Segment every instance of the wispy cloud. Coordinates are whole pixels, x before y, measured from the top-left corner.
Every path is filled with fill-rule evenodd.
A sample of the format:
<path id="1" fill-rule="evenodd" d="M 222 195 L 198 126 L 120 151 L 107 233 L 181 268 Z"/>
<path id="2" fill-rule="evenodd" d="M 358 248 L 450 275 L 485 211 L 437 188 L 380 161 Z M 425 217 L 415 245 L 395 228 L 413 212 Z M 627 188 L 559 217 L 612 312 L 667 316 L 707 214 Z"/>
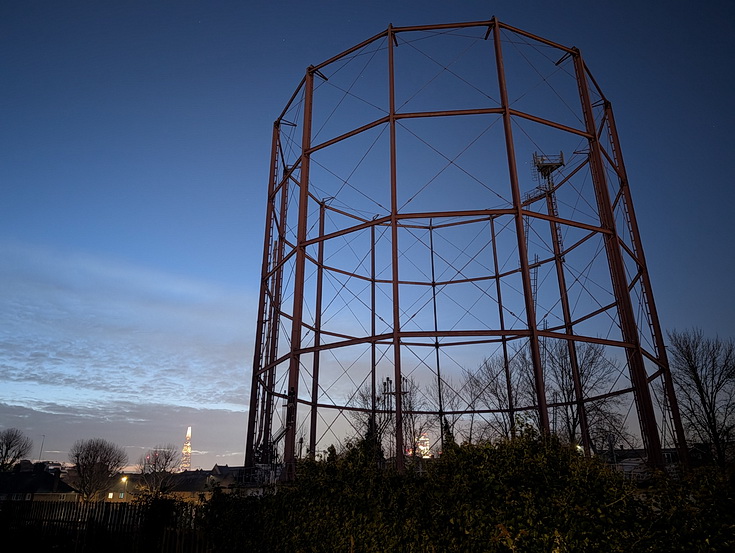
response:
<path id="1" fill-rule="evenodd" d="M 0 335 L 0 403 L 58 416 L 135 420 L 139 405 L 243 412 L 247 401 L 246 370 L 250 356 L 254 303 L 248 292 L 127 265 L 119 262 L 81 254 L 64 255 L 26 245 L 0 242 L 0 255 L 5 261 L 0 270 L 0 306 L 4 323 Z"/>

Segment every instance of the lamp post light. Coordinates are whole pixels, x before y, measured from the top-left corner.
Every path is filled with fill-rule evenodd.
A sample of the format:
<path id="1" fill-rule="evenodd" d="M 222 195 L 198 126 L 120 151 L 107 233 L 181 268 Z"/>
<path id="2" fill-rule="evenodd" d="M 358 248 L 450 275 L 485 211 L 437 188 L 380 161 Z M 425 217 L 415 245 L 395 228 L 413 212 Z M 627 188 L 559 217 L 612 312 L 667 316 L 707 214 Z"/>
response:
<path id="1" fill-rule="evenodd" d="M 127 476 L 123 476 L 122 479 L 121 479 L 124 484 L 124 492 L 123 497 L 127 502 L 127 486 L 128 478 Z"/>

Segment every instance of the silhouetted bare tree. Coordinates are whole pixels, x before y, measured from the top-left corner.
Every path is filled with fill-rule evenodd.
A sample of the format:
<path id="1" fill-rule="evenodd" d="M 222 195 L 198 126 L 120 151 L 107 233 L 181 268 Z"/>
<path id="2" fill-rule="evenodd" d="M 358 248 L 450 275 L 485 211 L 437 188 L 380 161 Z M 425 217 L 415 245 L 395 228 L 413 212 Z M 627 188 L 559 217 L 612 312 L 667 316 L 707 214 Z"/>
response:
<path id="1" fill-rule="evenodd" d="M 429 416 L 420 412 L 428 409 L 429 402 L 427 394 L 413 378 L 403 377 L 401 389 L 402 403 L 402 419 L 403 439 L 405 451 L 410 455 L 415 456 L 417 452 L 418 441 L 422 434 L 427 433 L 437 421 L 431 421 Z M 379 386 L 376 392 L 376 410 L 374 420 L 374 430 L 377 441 L 388 455 L 393 455 L 394 451 L 396 428 L 395 420 L 396 390 L 393 381 L 387 377 Z M 351 421 L 358 437 L 363 438 L 370 432 L 372 401 L 371 384 L 366 384 L 355 391 L 347 404 L 366 410 L 364 412 L 352 411 Z"/>
<path id="2" fill-rule="evenodd" d="M 370 383 L 366 383 L 356 390 L 348 400 L 348 405 L 361 408 L 365 411 L 351 411 L 350 420 L 356 434 L 357 439 L 363 439 L 371 433 L 377 443 L 382 444 L 384 439 L 390 431 L 390 427 L 394 418 L 392 399 L 386 386 L 386 381 L 377 386 L 375 402 L 375 414 L 373 419 L 372 408 L 373 403 L 372 396 L 372 387 Z M 374 428 L 370 429 L 372 424 Z"/>
<path id="3" fill-rule="evenodd" d="M 432 450 L 437 451 L 447 437 L 453 442 L 456 434 L 462 435 L 463 431 L 462 425 L 463 411 L 468 411 L 468 403 L 464 395 L 466 391 L 463 387 L 466 382 L 463 378 L 458 383 L 448 376 L 442 376 L 441 383 L 433 377 L 426 389 L 427 398 L 433 409 L 440 411 L 439 406 L 441 406 L 442 417 L 436 416 L 430 419 L 432 430 L 437 430 L 440 440 L 432 444 Z"/>
<path id="4" fill-rule="evenodd" d="M 124 467 L 128 460 L 128 456 L 122 448 L 106 440 L 99 438 L 76 441 L 70 450 L 69 459 L 74 465 L 74 470 L 69 478 L 70 482 L 80 493 L 82 500 L 86 502 L 98 499 L 99 494 L 109 489 L 114 482 L 114 478 Z"/>
<path id="5" fill-rule="evenodd" d="M 570 344 L 565 340 L 546 340 L 543 345 L 543 352 L 546 374 L 547 396 L 551 403 L 564 403 L 560 406 L 551 408 L 551 417 L 555 432 L 567 443 L 581 443 L 581 414 L 577 405 L 570 349 Z M 620 372 L 619 366 L 605 356 L 604 346 L 595 343 L 577 342 L 573 344 L 582 396 L 588 398 L 610 392 L 612 384 Z M 619 396 L 612 396 L 584 403 L 590 437 L 593 443 L 603 442 L 609 436 L 614 436 L 616 442 L 630 442 L 632 438 L 626 430 L 623 418 L 619 411 L 620 401 Z"/>
<path id="6" fill-rule="evenodd" d="M 461 392 L 467 401 L 468 409 L 474 411 L 488 410 L 494 412 L 475 414 L 470 414 L 466 438 L 468 442 L 510 437 L 518 415 L 514 410 L 520 405 L 519 398 L 528 396 L 525 368 L 526 362 L 523 349 L 517 348 L 509 351 L 508 359 L 501 355 L 497 355 L 484 359 L 480 366 L 473 370 L 465 370 Z"/>
<path id="7" fill-rule="evenodd" d="M 174 484 L 174 474 L 178 471 L 181 461 L 181 454 L 178 448 L 170 443 L 166 445 L 157 445 L 154 449 L 150 450 L 140 457 L 137 467 L 141 475 L 140 486 L 143 492 L 153 497 L 159 497 L 165 495 L 170 492 Z"/>
<path id="8" fill-rule="evenodd" d="M 515 424 L 519 422 L 539 427 L 538 414 L 535 409 L 520 409 L 537 404 L 534 375 L 528 348 L 524 346 L 509 348 L 508 360 L 499 354 L 486 359 L 477 369 L 465 372 L 464 388 L 469 398 L 470 407 L 477 410 L 488 409 L 496 412 L 471 416 L 470 421 L 470 438 L 477 440 L 509 437 Z M 575 392 L 571 349 L 566 340 L 547 339 L 541 345 L 547 401 L 551 406 L 549 412 L 553 431 L 567 443 L 581 443 L 581 417 Z M 587 398 L 609 392 L 620 370 L 616 364 L 605 356 L 604 347 L 595 343 L 577 342 L 573 344 L 582 396 Z M 591 440 L 593 444 L 603 443 L 613 436 L 616 443 L 623 442 L 634 445 L 634 440 L 627 430 L 619 408 L 621 402 L 616 395 L 589 402 L 584 405 Z"/>
<path id="9" fill-rule="evenodd" d="M 705 338 L 701 330 L 694 329 L 681 332 L 673 331 L 668 334 L 670 345 L 671 371 L 677 395 L 681 416 L 690 440 L 708 444 L 718 465 L 724 466 L 729 459 L 730 449 L 735 438 L 735 342 L 731 339 Z"/>
<path id="10" fill-rule="evenodd" d="M 416 457 L 418 453 L 419 440 L 424 434 L 428 434 L 431 429 L 438 424 L 438 420 L 433 419 L 420 411 L 429 410 L 430 403 L 428 397 L 416 380 L 410 377 L 403 377 L 402 385 L 403 437 L 405 450 L 409 456 Z"/>
<path id="11" fill-rule="evenodd" d="M 0 472 L 10 471 L 16 463 L 28 455 L 32 449 L 33 443 L 31 439 L 24 435 L 21 430 L 14 428 L 10 428 L 0 431 Z"/>

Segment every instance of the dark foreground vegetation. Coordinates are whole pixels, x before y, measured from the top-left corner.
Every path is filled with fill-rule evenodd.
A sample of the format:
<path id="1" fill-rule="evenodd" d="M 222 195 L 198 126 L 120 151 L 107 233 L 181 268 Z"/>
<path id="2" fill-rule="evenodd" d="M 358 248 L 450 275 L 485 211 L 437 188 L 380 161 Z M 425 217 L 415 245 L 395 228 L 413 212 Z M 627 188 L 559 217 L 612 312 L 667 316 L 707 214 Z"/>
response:
<path id="1" fill-rule="evenodd" d="M 676 480 L 661 475 L 642 485 L 627 481 L 599 461 L 585 458 L 557 441 L 528 435 L 513 440 L 484 445 L 449 446 L 441 457 L 400 475 L 381 467 L 380 456 L 367 440 L 348 448 L 341 456 L 332 451 L 325 462 L 301 462 L 298 481 L 257 499 L 233 494 L 217 494 L 207 505 L 206 530 L 216 552 L 334 551 L 355 552 L 399 551 L 404 552 L 552 552 L 735 551 L 735 503 L 732 477 L 716 469 L 696 470 Z"/>
<path id="2" fill-rule="evenodd" d="M 207 553 L 217 551 L 209 546 L 203 528 L 200 505 L 157 496 L 132 503 L 45 501 L 0 501 L 0 530 L 4 543 L 12 545 L 14 551 L 73 553 Z"/>
<path id="3" fill-rule="evenodd" d="M 370 439 L 351 445 L 339 454 L 332 448 L 325 461 L 301 461 L 296 482 L 266 490 L 262 497 L 248 496 L 245 489 L 228 493 L 219 490 L 209 501 L 198 505 L 161 497 L 149 497 L 146 501 L 128 504 L 98 503 L 78 504 L 23 502 L 0 502 L 0 530 L 7 544 L 14 542 L 27 551 L 216 553 L 299 552 L 682 552 L 735 551 L 735 487 L 732 473 L 711 467 L 693 470 L 676 479 L 660 474 L 644 483 L 631 482 L 598 460 L 583 457 L 554 438 L 544 439 L 527 433 L 515 439 L 492 444 L 456 446 L 450 441 L 440 459 L 414 462 L 404 474 L 394 473 Z M 52 523 L 49 507 L 75 507 L 86 510 Z"/>

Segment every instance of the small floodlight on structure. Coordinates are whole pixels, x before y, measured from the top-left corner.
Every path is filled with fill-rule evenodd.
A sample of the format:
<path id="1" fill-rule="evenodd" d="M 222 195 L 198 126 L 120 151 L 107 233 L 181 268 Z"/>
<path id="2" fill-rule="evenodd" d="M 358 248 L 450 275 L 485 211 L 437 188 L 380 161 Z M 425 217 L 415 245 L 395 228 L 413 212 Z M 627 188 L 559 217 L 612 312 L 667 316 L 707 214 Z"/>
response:
<path id="1" fill-rule="evenodd" d="M 534 151 L 533 156 L 533 162 L 536 174 L 544 181 L 550 180 L 553 173 L 565 165 L 563 152 L 561 152 L 557 155 L 552 155 L 540 154 Z"/>

